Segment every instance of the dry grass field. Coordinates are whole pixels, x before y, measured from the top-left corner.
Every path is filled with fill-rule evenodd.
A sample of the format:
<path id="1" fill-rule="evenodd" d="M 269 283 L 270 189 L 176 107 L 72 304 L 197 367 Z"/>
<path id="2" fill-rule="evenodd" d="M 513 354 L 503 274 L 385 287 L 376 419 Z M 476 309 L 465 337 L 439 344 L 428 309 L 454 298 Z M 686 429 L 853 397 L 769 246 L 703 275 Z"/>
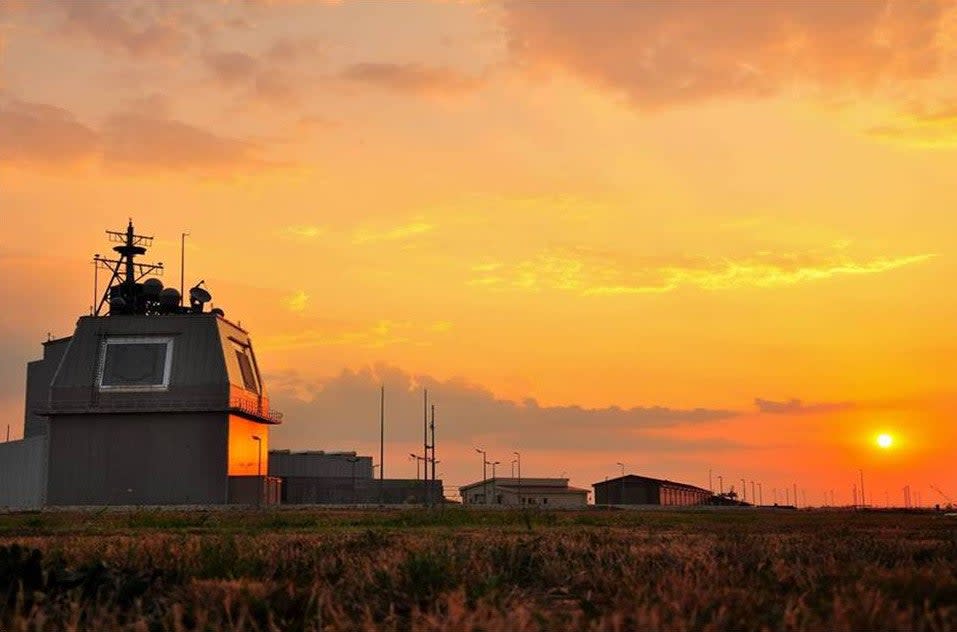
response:
<path id="1" fill-rule="evenodd" d="M 940 631 L 957 629 L 957 519 L 939 514 L 742 511 L 512 513 L 456 509 L 426 510 L 343 511 L 310 509 L 269 511 L 159 511 L 53 512 L 0 515 L 0 630 L 510 630 L 909 630 Z"/>

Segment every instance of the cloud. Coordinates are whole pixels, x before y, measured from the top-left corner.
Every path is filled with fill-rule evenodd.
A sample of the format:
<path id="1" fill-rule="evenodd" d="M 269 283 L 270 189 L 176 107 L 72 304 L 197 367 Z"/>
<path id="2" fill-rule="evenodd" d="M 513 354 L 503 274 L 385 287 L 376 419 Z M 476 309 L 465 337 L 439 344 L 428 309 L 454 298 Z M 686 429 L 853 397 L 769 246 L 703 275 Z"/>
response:
<path id="1" fill-rule="evenodd" d="M 309 299 L 309 295 L 302 290 L 298 290 L 298 291 L 284 299 L 284 303 L 288 309 L 294 312 L 300 312 L 304 311 Z"/>
<path id="2" fill-rule="evenodd" d="M 498 262 L 473 266 L 470 284 L 497 290 L 552 291 L 566 291 L 588 296 L 603 295 L 658 294 L 688 288 L 714 291 L 747 288 L 768 288 L 788 286 L 843 276 L 876 274 L 928 261 L 937 255 L 929 254 L 854 259 L 843 252 L 791 254 L 758 253 L 747 257 L 734 258 L 684 257 L 670 259 L 636 259 L 613 253 L 599 253 L 582 248 L 546 251 L 533 258 L 509 264 Z"/>
<path id="3" fill-rule="evenodd" d="M 225 85 L 234 85 L 243 84 L 253 79 L 258 71 L 258 61 L 252 56 L 242 52 L 235 51 L 207 53 L 204 57 L 204 62 L 219 82 Z"/>
<path id="4" fill-rule="evenodd" d="M 481 85 L 483 79 L 461 73 L 448 67 L 429 66 L 418 64 L 375 63 L 368 62 L 351 65 L 340 72 L 339 76 L 343 79 L 400 93 L 422 96 L 447 96 L 458 95 L 473 91 Z"/>
<path id="5" fill-rule="evenodd" d="M 34 165 L 73 164 L 94 158 L 100 148 L 100 137 L 98 132 L 80 122 L 67 110 L 49 105 L 31 103 L 15 100 L 8 100 L 0 102 L 0 163 L 30 166 Z"/>
<path id="6" fill-rule="evenodd" d="M 305 43 L 313 40 L 294 40 L 280 39 L 264 54 L 256 56 L 240 51 L 223 51 L 207 53 L 202 60 L 215 80 L 224 87 L 243 90 L 244 98 L 268 105 L 288 106 L 300 102 L 304 93 L 304 86 L 309 82 L 294 72 L 295 62 L 311 48 Z"/>
<path id="7" fill-rule="evenodd" d="M 295 225 L 286 227 L 282 231 L 282 233 L 287 236 L 302 239 L 312 239 L 326 234 L 327 230 L 325 227 L 310 225 Z"/>
<path id="8" fill-rule="evenodd" d="M 62 5 L 67 11 L 61 28 L 65 34 L 90 41 L 110 52 L 122 52 L 138 58 L 151 57 L 168 57 L 180 55 L 187 50 L 191 42 L 191 36 L 182 20 L 185 14 L 160 15 L 150 10 L 150 4 L 98 2 L 70 2 Z"/>
<path id="9" fill-rule="evenodd" d="M 729 442 L 683 440 L 656 432 L 667 428 L 718 421 L 738 416 L 738 412 L 704 407 L 680 409 L 659 406 L 591 408 L 575 406 L 542 406 L 532 399 L 519 402 L 502 400 L 486 389 L 461 379 L 440 380 L 427 376 L 414 376 L 394 367 L 381 366 L 355 371 L 345 370 L 335 377 L 313 381 L 293 372 L 267 376 L 271 397 L 285 412 L 285 424 L 277 430 L 277 441 L 292 446 L 321 446 L 365 437 L 364 419 L 369 421 L 369 431 L 378 418 L 378 391 L 381 383 L 385 385 L 389 420 L 417 420 L 422 416 L 422 389 L 427 388 L 436 407 L 443 441 L 482 443 L 485 439 L 505 444 L 534 446 L 538 449 L 570 448 L 626 450 L 633 447 L 679 451 L 729 448 L 736 445 Z M 390 424 L 389 441 L 421 441 L 421 424 L 403 423 Z"/>
<path id="10" fill-rule="evenodd" d="M 398 226 L 382 230 L 371 230 L 366 228 L 362 228 L 355 231 L 354 235 L 353 242 L 357 244 L 361 244 L 388 241 L 404 241 L 424 234 L 432 231 L 435 227 L 434 225 L 418 218 L 417 220 Z"/>
<path id="11" fill-rule="evenodd" d="M 776 401 L 759 398 L 755 398 L 754 403 L 761 413 L 772 414 L 798 415 L 831 412 L 853 409 L 854 405 L 848 402 L 806 404 L 799 399 L 793 398 L 786 401 Z"/>
<path id="12" fill-rule="evenodd" d="M 941 105 L 930 106 L 922 104 L 913 104 L 906 108 L 890 121 L 883 124 L 874 126 L 867 130 L 867 134 L 878 139 L 915 146 L 933 148 L 951 148 L 957 145 L 957 102 L 951 102 Z"/>
<path id="13" fill-rule="evenodd" d="M 377 322 L 362 326 L 352 325 L 345 326 L 333 323 L 324 323 L 322 327 L 297 329 L 296 331 L 273 334 L 261 338 L 260 347 L 274 351 L 322 347 L 341 346 L 345 345 L 368 349 L 377 349 L 397 344 L 412 343 L 423 344 L 425 331 L 409 322 L 384 319 Z M 287 306 L 292 308 L 289 301 L 297 299 L 297 294 L 287 300 Z"/>
<path id="14" fill-rule="evenodd" d="M 107 170 L 125 170 L 162 169 L 217 173 L 275 166 L 259 156 L 264 149 L 259 143 L 225 137 L 181 121 L 174 120 L 160 113 L 150 114 L 136 109 L 111 115 L 99 129 L 80 123 L 70 111 L 55 106 L 12 100 L 0 101 L 0 165 L 59 167 L 86 162 Z"/>
<path id="15" fill-rule="evenodd" d="M 255 142 L 225 137 L 192 125 L 171 119 L 130 113 L 114 115 L 107 120 L 102 131 L 104 150 L 103 159 L 107 165 L 117 167 L 174 169 L 185 169 L 199 171 L 235 170 L 269 166 L 267 162 L 257 156 L 263 148 Z"/>
<path id="16" fill-rule="evenodd" d="M 510 0 L 505 3 L 503 16 L 512 62 L 530 72 L 567 71 L 601 87 L 622 94 L 637 107 L 649 109 L 724 97 L 758 98 L 802 88 L 869 93 L 899 86 L 900 82 L 933 77 L 943 69 L 948 53 L 943 32 L 947 24 L 946 1 L 846 2 L 750 1 L 700 2 L 677 0 L 574 2 L 540 2 L 533 0 Z"/>

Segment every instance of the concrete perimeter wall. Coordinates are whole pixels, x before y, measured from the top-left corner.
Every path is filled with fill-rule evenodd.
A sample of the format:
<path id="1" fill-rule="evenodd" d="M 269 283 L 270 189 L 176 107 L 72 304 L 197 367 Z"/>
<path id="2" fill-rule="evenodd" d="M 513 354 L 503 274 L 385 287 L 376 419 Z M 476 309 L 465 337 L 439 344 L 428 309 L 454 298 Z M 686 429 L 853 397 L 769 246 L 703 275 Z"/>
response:
<path id="1" fill-rule="evenodd" d="M 23 509 L 40 508 L 45 502 L 47 463 L 47 436 L 36 436 L 17 441 L 0 443 L 0 507 Z"/>

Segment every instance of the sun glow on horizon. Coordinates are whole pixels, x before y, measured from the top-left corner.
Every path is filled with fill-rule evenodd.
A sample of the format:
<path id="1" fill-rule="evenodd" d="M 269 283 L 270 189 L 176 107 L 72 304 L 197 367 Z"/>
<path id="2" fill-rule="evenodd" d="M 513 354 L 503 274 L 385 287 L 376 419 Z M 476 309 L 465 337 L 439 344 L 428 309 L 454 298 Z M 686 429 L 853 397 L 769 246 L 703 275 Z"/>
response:
<path id="1" fill-rule="evenodd" d="M 894 440 L 893 436 L 887 433 L 880 433 L 876 438 L 876 442 L 879 447 L 883 449 L 887 449 L 893 446 Z"/>

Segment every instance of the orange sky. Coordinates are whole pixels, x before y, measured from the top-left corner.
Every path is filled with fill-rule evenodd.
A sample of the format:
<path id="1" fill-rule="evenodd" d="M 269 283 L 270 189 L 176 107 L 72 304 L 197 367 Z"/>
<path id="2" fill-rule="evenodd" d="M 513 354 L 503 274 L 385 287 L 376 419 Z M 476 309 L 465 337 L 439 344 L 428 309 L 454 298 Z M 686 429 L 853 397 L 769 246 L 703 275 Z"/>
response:
<path id="1" fill-rule="evenodd" d="M 727 480 L 762 480 L 766 491 L 798 483 L 817 504 L 828 489 L 845 502 L 860 467 L 879 502 L 909 483 L 934 503 L 933 483 L 955 498 L 957 265 L 952 257 L 957 240 L 957 12 L 952 2 L 751 3 L 321 2 L 297 1 L 93 3 L 15 0 L 0 3 L 0 277 L 8 305 L 0 317 L 0 413 L 20 436 L 24 362 L 37 357 L 47 332 L 65 336 L 90 303 L 93 253 L 106 251 L 103 229 L 122 229 L 128 216 L 157 239 L 150 257 L 168 263 L 168 282 L 178 282 L 179 233 L 189 229 L 187 277 L 206 280 L 217 304 L 251 331 L 272 397 L 288 421 L 271 438 L 273 447 L 377 450 L 377 386 L 385 381 L 390 396 L 387 476 L 413 476 L 421 385 L 431 386 L 440 416 L 440 471 L 453 487 L 481 475 L 477 445 L 508 467 L 513 449 L 523 451 L 523 475 L 568 475 L 582 487 L 627 469 L 707 486 L 709 468 Z M 887 452 L 872 447 L 878 431 L 893 432 L 898 442 Z"/>

